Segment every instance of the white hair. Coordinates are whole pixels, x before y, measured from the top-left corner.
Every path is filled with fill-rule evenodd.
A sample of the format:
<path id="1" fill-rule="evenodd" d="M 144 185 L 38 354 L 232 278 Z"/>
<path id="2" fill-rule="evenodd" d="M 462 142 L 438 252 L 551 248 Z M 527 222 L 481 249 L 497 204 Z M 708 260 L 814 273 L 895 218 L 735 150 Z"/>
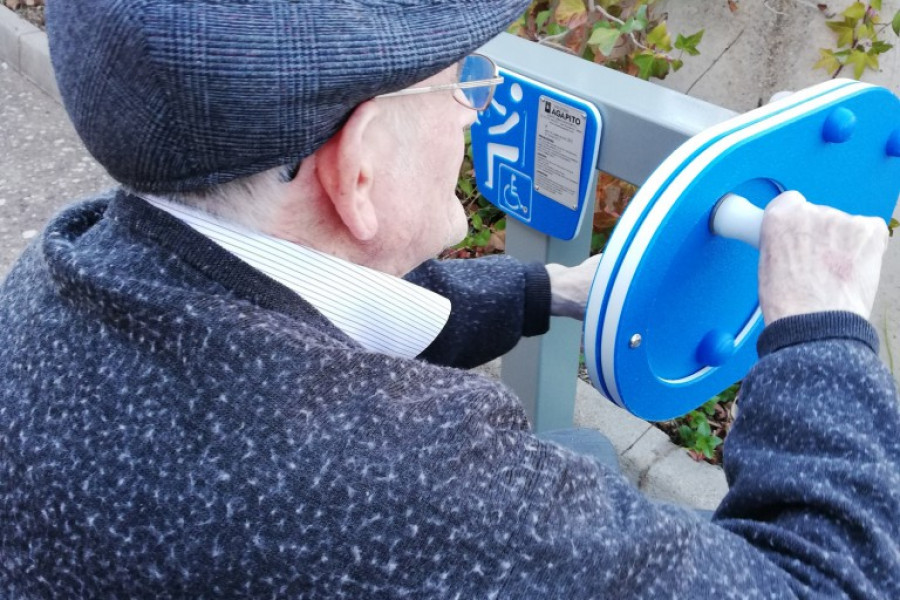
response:
<path id="1" fill-rule="evenodd" d="M 290 181 L 295 168 L 290 166 L 281 166 L 269 170 L 197 191 L 166 194 L 163 198 L 195 208 L 257 231 L 269 231 L 275 223 L 284 200 L 284 186 Z"/>

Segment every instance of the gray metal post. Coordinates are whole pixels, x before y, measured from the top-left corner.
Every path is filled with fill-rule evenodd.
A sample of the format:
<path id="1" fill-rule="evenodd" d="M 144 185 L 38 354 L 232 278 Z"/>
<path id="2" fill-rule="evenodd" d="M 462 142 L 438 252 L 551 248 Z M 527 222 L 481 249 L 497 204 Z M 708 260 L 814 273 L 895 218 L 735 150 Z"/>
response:
<path id="1" fill-rule="evenodd" d="M 504 33 L 480 50 L 503 67 L 596 104 L 603 117 L 603 131 L 598 169 L 633 183 L 641 184 L 667 156 L 690 137 L 715 124 L 733 117 L 734 112 L 588 62 L 576 57 Z M 520 397 L 537 432 L 572 426 L 578 357 L 582 330 L 578 322 L 554 317 L 550 332 L 540 338 L 524 339 L 503 359 L 502 378 Z M 509 219 L 506 242 L 507 253 L 525 261 L 555 262 L 572 266 L 584 260 L 589 254 L 592 217 L 589 213 L 585 218 L 583 230 L 571 243 L 551 238 Z"/>
<path id="2" fill-rule="evenodd" d="M 536 431 L 543 431 L 571 427 L 574 414 L 574 404 L 582 329 L 581 323 L 569 318 L 553 317 L 550 330 L 542 336 L 522 339 L 517 346 L 504 357 L 502 363 L 502 379 L 521 399 Z M 508 219 L 505 251 L 521 260 L 572 265 L 580 263 L 590 253 L 591 227 L 584 227 L 575 240 L 565 242 L 545 235 L 513 219 Z"/>

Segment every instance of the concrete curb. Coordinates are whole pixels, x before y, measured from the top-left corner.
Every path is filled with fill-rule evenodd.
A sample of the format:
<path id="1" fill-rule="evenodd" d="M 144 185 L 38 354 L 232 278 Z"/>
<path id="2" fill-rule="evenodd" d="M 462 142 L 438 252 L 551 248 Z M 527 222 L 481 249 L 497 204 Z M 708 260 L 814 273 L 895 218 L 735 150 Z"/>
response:
<path id="1" fill-rule="evenodd" d="M 0 4 L 0 61 L 4 61 L 56 101 L 61 103 L 61 99 L 50 59 L 48 42 L 46 34 L 38 28 L 21 18 L 14 12 Z"/>
<path id="2" fill-rule="evenodd" d="M 623 472 L 642 492 L 651 498 L 704 510 L 715 510 L 728 490 L 723 469 L 704 462 L 697 462 L 690 458 L 686 450 L 673 444 L 664 432 L 620 408 L 604 397 L 591 385 L 579 380 L 577 386 L 575 414 L 575 426 L 599 430 L 611 440 L 619 455 Z"/>
<path id="3" fill-rule="evenodd" d="M 663 432 L 619 408 L 599 394 L 592 386 L 579 380 L 577 387 L 574 426 L 599 430 L 610 439 L 619 456 L 620 464 L 625 475 L 648 496 L 660 500 L 706 510 L 715 509 L 727 491 L 724 474 L 721 468 L 693 461 L 684 450 L 673 444 Z M 46 34 L 5 7 L 0 6 L 0 60 L 5 62 L 57 102 L 61 101 L 50 59 Z M 485 374 L 499 379 L 499 360 L 478 369 Z"/>

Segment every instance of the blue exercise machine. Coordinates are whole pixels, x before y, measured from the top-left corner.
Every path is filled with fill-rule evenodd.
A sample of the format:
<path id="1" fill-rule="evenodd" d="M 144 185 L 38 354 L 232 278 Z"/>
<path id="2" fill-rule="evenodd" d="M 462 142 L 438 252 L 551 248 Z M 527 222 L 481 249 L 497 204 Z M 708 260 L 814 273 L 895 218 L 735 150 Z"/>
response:
<path id="1" fill-rule="evenodd" d="M 522 259 L 576 264 L 588 255 L 597 171 L 602 170 L 641 186 L 612 233 L 594 279 L 583 330 L 585 364 L 596 388 L 612 401 L 646 420 L 666 420 L 685 414 L 744 376 L 756 360 L 756 341 L 763 327 L 757 294 L 758 236 L 764 206 L 782 191 L 797 190 L 813 203 L 832 206 L 850 213 L 889 219 L 900 193 L 900 102 L 889 90 L 854 81 L 834 79 L 740 115 L 505 34 L 483 48 L 500 66 L 504 79 L 490 108 L 480 114 L 472 129 L 473 156 L 479 188 L 484 196 L 508 215 L 507 250 Z M 571 426 L 574 401 L 574 382 L 581 332 L 556 322 L 546 340 L 527 340 L 504 359 L 503 378 L 519 393 L 539 431 Z"/>

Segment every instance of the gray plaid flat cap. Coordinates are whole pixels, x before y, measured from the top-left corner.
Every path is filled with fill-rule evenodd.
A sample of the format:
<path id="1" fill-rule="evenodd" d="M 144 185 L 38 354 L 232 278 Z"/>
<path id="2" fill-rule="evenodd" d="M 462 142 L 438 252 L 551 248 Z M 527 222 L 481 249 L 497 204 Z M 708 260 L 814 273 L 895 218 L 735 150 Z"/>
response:
<path id="1" fill-rule="evenodd" d="M 48 36 L 59 87 L 68 113 L 88 149 L 115 179 L 140 191 L 160 193 L 196 190 L 282 165 L 295 163 L 314 152 L 338 130 L 354 107 L 373 96 L 409 86 L 438 72 L 493 38 L 524 11 L 531 0 L 52 0 L 48 1 Z"/>

